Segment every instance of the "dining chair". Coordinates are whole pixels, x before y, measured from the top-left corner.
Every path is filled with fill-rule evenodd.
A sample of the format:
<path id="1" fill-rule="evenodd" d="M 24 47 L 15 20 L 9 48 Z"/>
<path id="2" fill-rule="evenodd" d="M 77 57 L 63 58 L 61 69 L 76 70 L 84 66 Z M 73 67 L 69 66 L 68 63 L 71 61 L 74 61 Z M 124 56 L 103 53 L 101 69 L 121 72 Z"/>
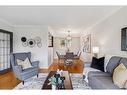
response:
<path id="1" fill-rule="evenodd" d="M 64 55 L 62 55 L 56 51 L 56 53 L 58 57 L 58 59 L 64 59 Z"/>
<path id="2" fill-rule="evenodd" d="M 56 50 L 56 53 L 58 58 L 58 62 L 60 62 L 60 60 L 63 60 L 65 56 L 64 55 L 60 55 Z"/>
<path id="3" fill-rule="evenodd" d="M 80 51 L 77 56 L 74 56 L 74 59 L 79 60 L 82 52 Z"/>
<path id="4" fill-rule="evenodd" d="M 74 56 L 78 56 L 79 52 L 79 51 L 75 54 L 74 55 Z"/>
<path id="5" fill-rule="evenodd" d="M 72 66 L 73 64 L 74 55 L 73 52 L 67 52 L 64 58 L 64 65 L 67 66 Z"/>
<path id="6" fill-rule="evenodd" d="M 74 57 L 74 53 L 72 52 L 67 52 L 65 56 L 65 59 L 73 59 Z"/>

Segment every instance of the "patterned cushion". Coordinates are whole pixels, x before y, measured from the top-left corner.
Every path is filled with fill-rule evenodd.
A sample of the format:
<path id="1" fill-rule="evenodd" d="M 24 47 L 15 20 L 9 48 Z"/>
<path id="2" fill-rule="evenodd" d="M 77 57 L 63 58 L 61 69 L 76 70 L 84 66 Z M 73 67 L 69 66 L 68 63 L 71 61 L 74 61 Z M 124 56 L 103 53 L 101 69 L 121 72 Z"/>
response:
<path id="1" fill-rule="evenodd" d="M 24 61 L 19 59 L 17 59 L 17 64 L 22 66 L 22 69 L 26 69 L 32 67 L 30 62 L 28 58 L 27 57 Z"/>
<path id="2" fill-rule="evenodd" d="M 122 62 L 121 64 L 116 67 L 113 74 L 113 80 L 114 84 L 118 86 L 120 88 L 126 88 L 124 87 L 126 80 L 127 82 L 127 69 L 123 64 Z"/>

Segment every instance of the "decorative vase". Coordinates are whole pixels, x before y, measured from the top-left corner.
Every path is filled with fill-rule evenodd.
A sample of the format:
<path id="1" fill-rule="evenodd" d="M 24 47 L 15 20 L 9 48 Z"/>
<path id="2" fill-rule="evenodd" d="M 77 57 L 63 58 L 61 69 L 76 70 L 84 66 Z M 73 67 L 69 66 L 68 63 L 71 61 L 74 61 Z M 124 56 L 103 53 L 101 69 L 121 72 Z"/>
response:
<path id="1" fill-rule="evenodd" d="M 56 90 L 56 85 L 52 85 L 52 90 Z"/>

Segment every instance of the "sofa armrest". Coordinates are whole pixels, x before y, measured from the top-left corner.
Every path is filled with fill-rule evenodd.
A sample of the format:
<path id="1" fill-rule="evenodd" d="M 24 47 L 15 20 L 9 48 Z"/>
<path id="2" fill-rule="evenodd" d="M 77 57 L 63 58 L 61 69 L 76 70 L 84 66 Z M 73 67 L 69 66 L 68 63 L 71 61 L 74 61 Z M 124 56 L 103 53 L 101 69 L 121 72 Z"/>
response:
<path id="1" fill-rule="evenodd" d="M 22 66 L 20 65 L 15 65 L 17 66 L 13 66 L 14 72 L 17 73 L 21 73 L 22 71 Z"/>
<path id="2" fill-rule="evenodd" d="M 31 63 L 33 65 L 31 66 L 38 67 L 39 67 L 39 61 L 35 61 Z"/>
<path id="3" fill-rule="evenodd" d="M 94 71 L 94 72 L 97 71 L 101 71 L 90 67 L 85 67 L 83 71 L 84 78 L 86 82 L 88 82 L 88 78 L 89 72 Z"/>

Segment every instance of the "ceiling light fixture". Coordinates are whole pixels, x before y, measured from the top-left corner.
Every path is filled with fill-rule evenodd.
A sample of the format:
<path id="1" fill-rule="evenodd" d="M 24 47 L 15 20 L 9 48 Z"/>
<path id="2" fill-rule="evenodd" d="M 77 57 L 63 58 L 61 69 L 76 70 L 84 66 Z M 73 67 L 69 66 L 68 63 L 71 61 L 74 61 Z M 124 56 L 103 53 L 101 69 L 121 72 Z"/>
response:
<path id="1" fill-rule="evenodd" d="M 68 36 L 66 38 L 67 40 L 71 40 L 72 38 L 70 35 L 70 30 L 68 30 Z"/>

